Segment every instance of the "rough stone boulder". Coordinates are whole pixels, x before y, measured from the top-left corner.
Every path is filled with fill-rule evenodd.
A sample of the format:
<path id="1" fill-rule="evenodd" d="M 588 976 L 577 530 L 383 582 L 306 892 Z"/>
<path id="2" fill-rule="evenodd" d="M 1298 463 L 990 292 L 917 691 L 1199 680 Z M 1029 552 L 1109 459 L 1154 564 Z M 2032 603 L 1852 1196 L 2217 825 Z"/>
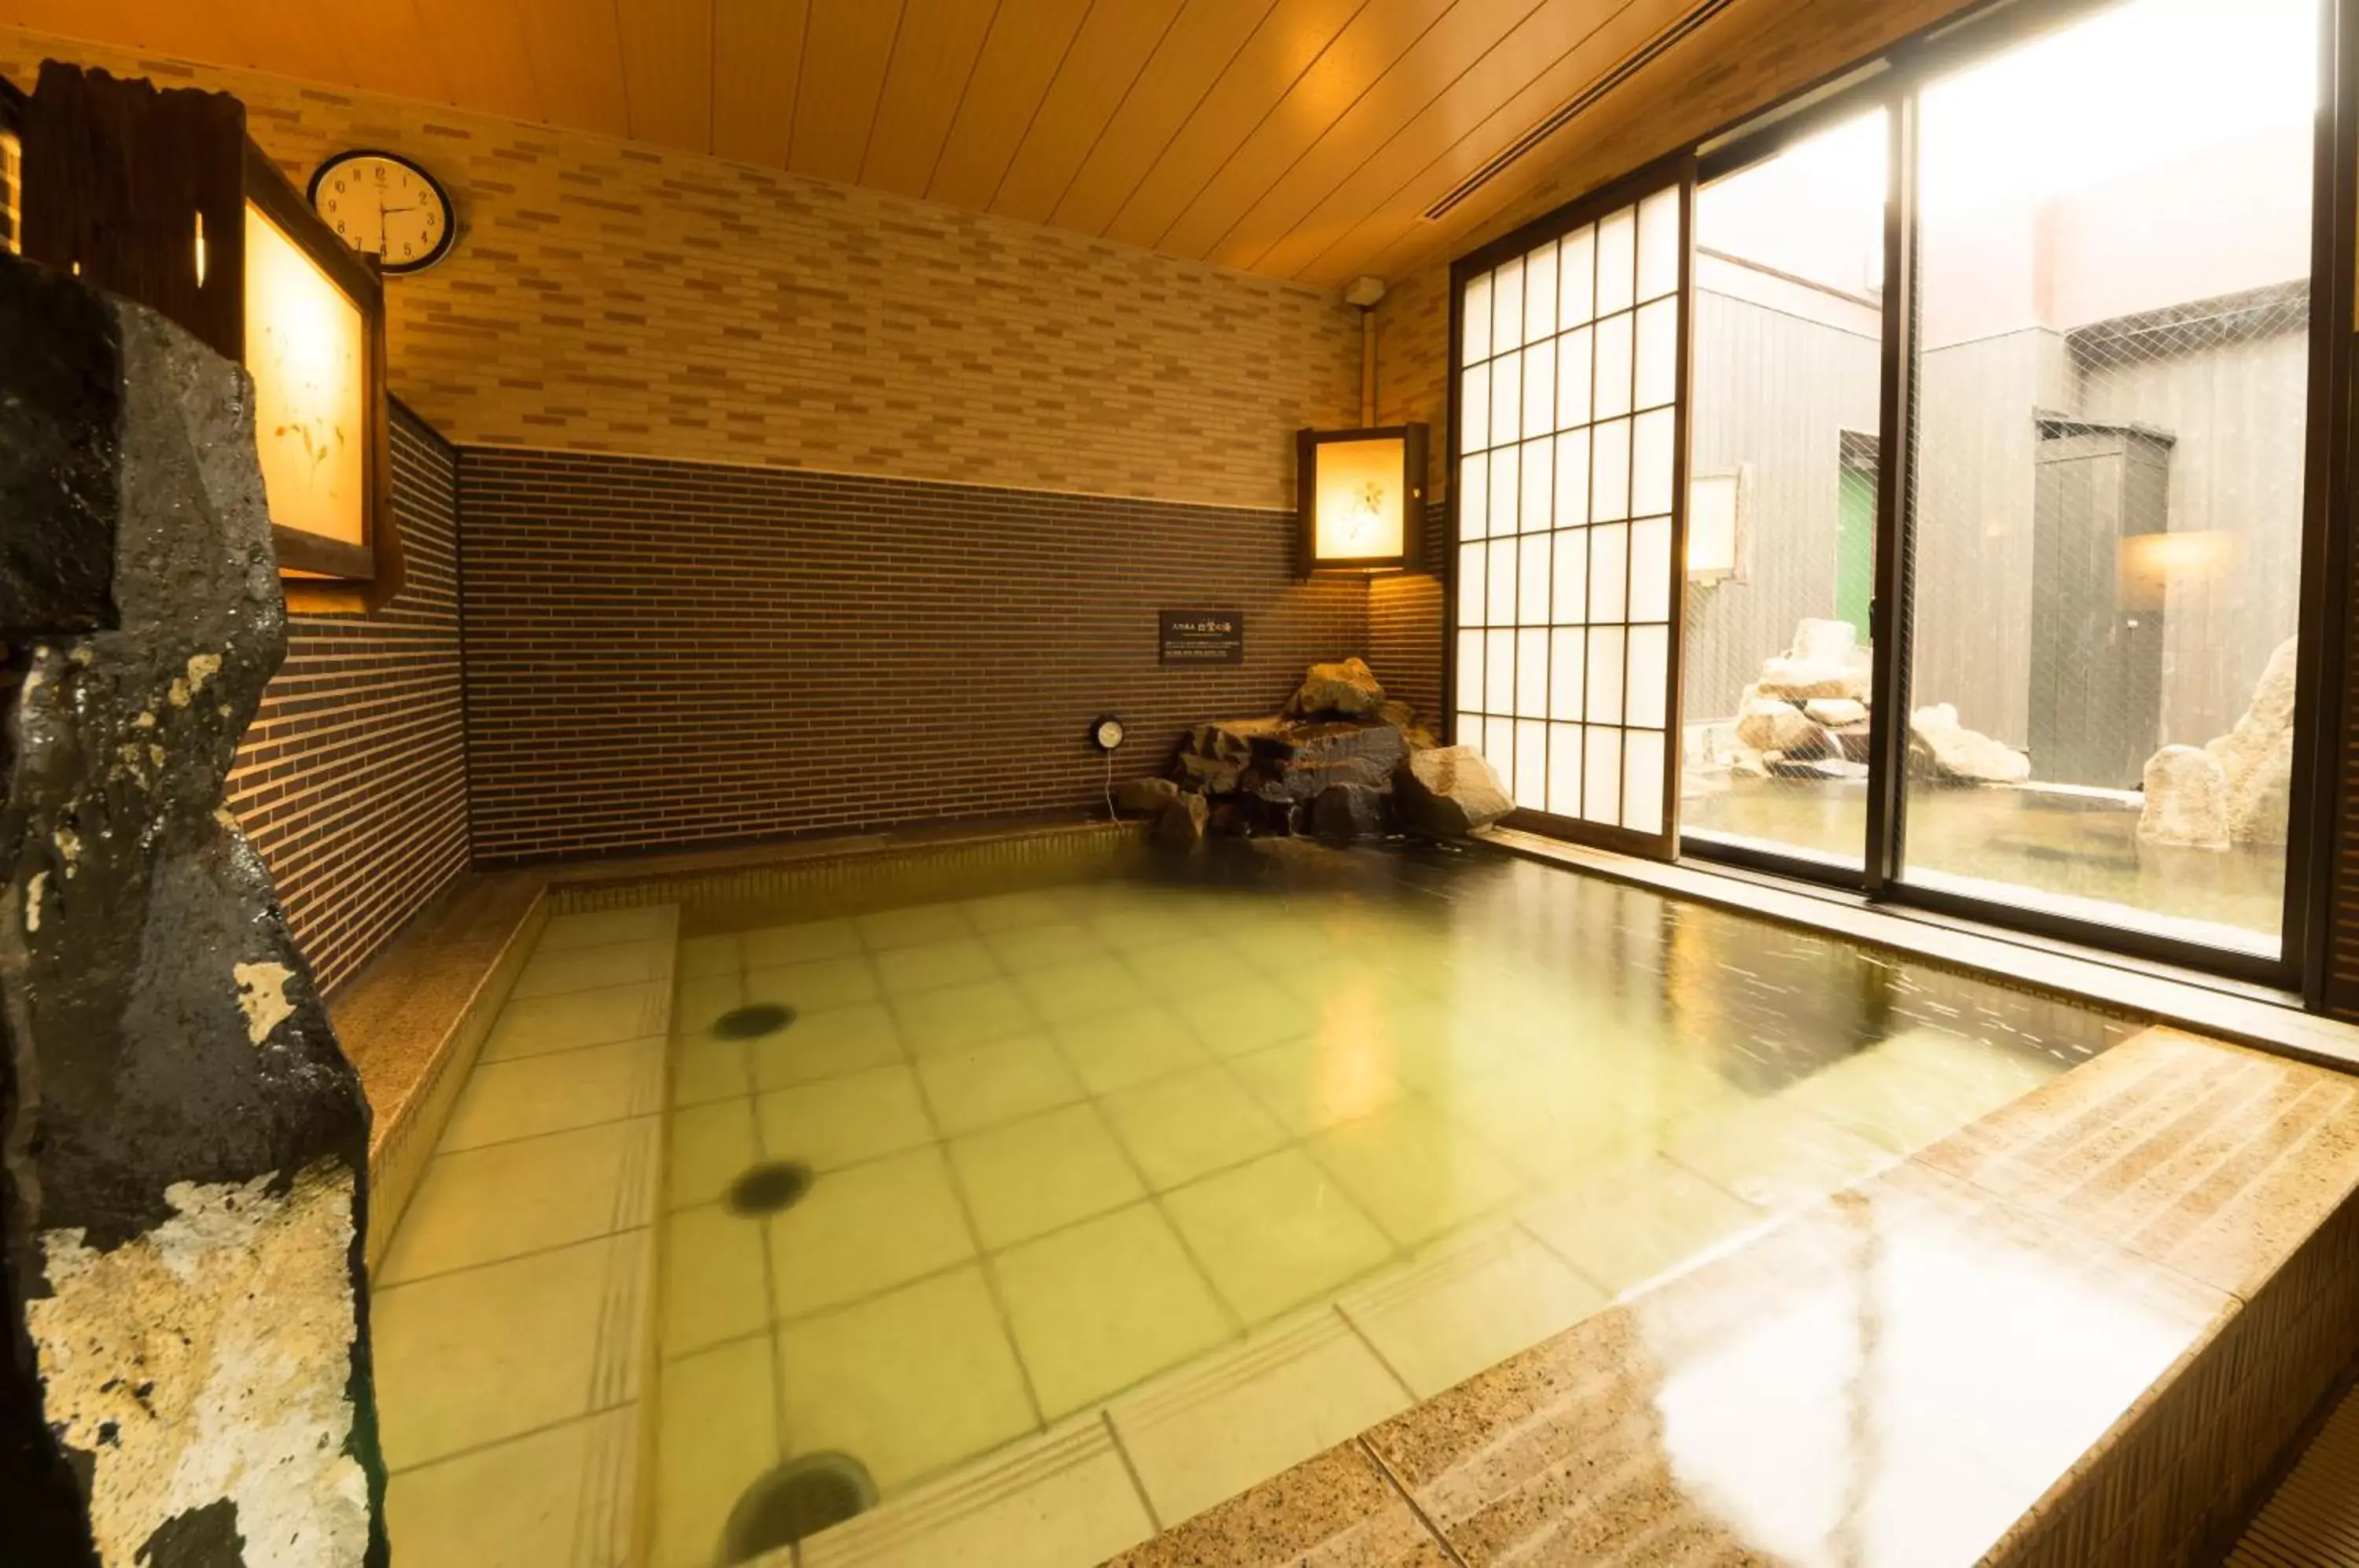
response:
<path id="1" fill-rule="evenodd" d="M 1361 783 L 1333 784 L 1322 789 L 1310 803 L 1310 828 L 1315 836 L 1329 842 L 1345 842 L 1380 836 L 1386 831 L 1386 792 Z"/>
<path id="2" fill-rule="evenodd" d="M 5 1312 L 12 1354 L 0 1358 L 0 1557 L 14 1562 L 348 1567 L 386 1561 L 363 1269 L 368 1109 L 259 859 L 223 807 L 224 779 L 285 647 L 285 616 L 245 373 L 156 315 L 0 253 L 0 604 L 18 679 L 5 691 L 5 800 L 0 807 L 0 1039 L 5 1053 Z"/>
<path id="3" fill-rule="evenodd" d="M 2225 814 L 2229 835 L 2234 843 L 2270 845 L 2284 844 L 2287 836 L 2293 743 L 2293 710 L 2299 639 L 2289 638 L 2274 650 L 2257 683 L 2251 703 L 2228 735 L 2212 740 L 2204 748 L 2221 766 L 2225 780 Z"/>
<path id="4" fill-rule="evenodd" d="M 1847 621 L 1806 619 L 1799 623 L 1793 645 L 1786 655 L 1773 657 L 1765 661 L 1756 684 L 1758 696 L 1804 702 L 1815 700 L 1846 700 L 1864 703 L 1870 696 L 1872 674 L 1868 649 L 1857 646 L 1855 630 Z"/>
<path id="5" fill-rule="evenodd" d="M 1761 753 L 1822 755 L 1826 748 L 1823 727 L 1792 702 L 1756 694 L 1742 700 L 1734 732 L 1739 744 Z"/>
<path id="6" fill-rule="evenodd" d="M 2146 764 L 2143 772 L 2143 803 L 2136 831 L 2139 840 L 2157 844 L 2217 850 L 2229 848 L 2228 779 L 2220 763 L 2207 749 L 2183 745 L 2162 746 Z"/>
<path id="7" fill-rule="evenodd" d="M 1111 792 L 1114 808 L 1118 813 L 1135 816 L 1156 816 L 1180 793 L 1180 786 L 1170 779 L 1159 778 L 1140 778 L 1123 780 L 1114 785 Z"/>
<path id="8" fill-rule="evenodd" d="M 1870 716 L 1868 708 L 1864 702 L 1844 698 L 1821 698 L 1806 701 L 1803 710 L 1808 717 L 1818 724 L 1835 729 L 1865 724 Z"/>
<path id="9" fill-rule="evenodd" d="M 1400 731 L 1389 724 L 1332 721 L 1296 724 L 1256 744 L 1254 759 L 1241 779 L 1240 790 L 1265 800 L 1309 802 L 1332 785 L 1353 785 L 1387 793 L 1394 771 L 1408 752 Z"/>
<path id="10" fill-rule="evenodd" d="M 1283 719 L 1273 717 L 1211 722 L 1192 726 L 1175 758 L 1174 774 L 1180 788 L 1214 796 L 1232 794 L 1239 789 L 1241 773 L 1254 759 L 1256 744 L 1271 742 L 1287 725 Z"/>
<path id="11" fill-rule="evenodd" d="M 1961 726 L 1954 705 L 1944 702 L 1917 709 L 1911 713 L 1910 753 L 1912 768 L 1921 776 L 1939 782 L 1958 784 L 2021 783 L 2030 777 L 2030 762 L 2027 756 L 1986 735 Z"/>
<path id="12" fill-rule="evenodd" d="M 1375 715 L 1386 702 L 1385 691 L 1368 664 L 1353 656 L 1337 663 L 1316 663 L 1310 666 L 1304 681 L 1285 706 L 1285 715 L 1291 717 L 1322 716 L 1358 717 Z"/>
<path id="13" fill-rule="evenodd" d="M 1166 848 L 1185 850 L 1192 848 L 1204 837 L 1211 811 L 1211 805 L 1204 795 L 1180 792 L 1167 803 L 1157 817 L 1150 832 L 1155 843 Z"/>
<path id="14" fill-rule="evenodd" d="M 1432 748 L 1406 756 L 1395 777 L 1395 811 L 1403 827 L 1436 838 L 1461 838 L 1500 819 L 1515 807 L 1496 772 L 1473 746 L 1460 745 Z"/>

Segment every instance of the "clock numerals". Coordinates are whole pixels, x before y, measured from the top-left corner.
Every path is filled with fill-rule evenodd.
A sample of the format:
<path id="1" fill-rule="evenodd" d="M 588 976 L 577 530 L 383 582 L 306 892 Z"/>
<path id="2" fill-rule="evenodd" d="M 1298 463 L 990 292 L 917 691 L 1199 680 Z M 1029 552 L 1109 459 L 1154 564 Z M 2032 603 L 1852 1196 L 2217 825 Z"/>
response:
<path id="1" fill-rule="evenodd" d="M 450 246 L 451 223 L 448 198 L 429 175 L 393 155 L 363 152 L 342 155 L 314 176 L 310 193 L 316 211 L 354 248 L 375 256 L 388 272 L 417 271 L 438 261 Z"/>

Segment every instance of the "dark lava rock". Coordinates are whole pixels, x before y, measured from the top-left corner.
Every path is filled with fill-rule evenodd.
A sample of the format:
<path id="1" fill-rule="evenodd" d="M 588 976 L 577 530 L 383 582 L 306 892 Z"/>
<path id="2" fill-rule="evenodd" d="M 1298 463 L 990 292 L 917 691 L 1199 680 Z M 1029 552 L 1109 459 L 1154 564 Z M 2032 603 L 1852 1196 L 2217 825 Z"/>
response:
<path id="1" fill-rule="evenodd" d="M 1381 836 L 1386 830 L 1386 794 L 1363 784 L 1333 784 L 1321 790 L 1311 804 L 1311 828 L 1317 837 L 1328 842 L 1346 842 Z"/>
<path id="2" fill-rule="evenodd" d="M 1169 802 L 1157 818 L 1151 832 L 1154 841 L 1163 847 L 1184 850 L 1192 848 L 1203 839 L 1211 808 L 1205 797 L 1196 793 L 1180 793 Z"/>
<path id="3" fill-rule="evenodd" d="M 0 255 L 0 600 L 16 619 L 0 838 L 7 879 L 0 913 L 0 1105 L 5 1105 L 5 1308 L 12 1354 L 0 1357 L 0 1510 L 12 1562 L 234 1564 L 254 1543 L 299 1541 L 305 1564 L 382 1564 L 386 1559 L 363 1274 L 368 1109 L 257 855 L 222 805 L 234 751 L 285 652 L 284 614 L 245 373 L 154 314 Z"/>

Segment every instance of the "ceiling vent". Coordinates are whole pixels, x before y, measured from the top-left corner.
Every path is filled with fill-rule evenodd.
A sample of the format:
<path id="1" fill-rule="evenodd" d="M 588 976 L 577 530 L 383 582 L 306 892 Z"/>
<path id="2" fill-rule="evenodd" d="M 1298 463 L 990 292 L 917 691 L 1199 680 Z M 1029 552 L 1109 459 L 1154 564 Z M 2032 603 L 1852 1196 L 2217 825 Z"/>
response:
<path id="1" fill-rule="evenodd" d="M 1428 220 L 1439 220 L 1497 178 L 1560 129 L 1730 5 L 1735 0 L 1702 0 L 1564 103 L 1554 110 L 1430 206 L 1421 214 Z"/>

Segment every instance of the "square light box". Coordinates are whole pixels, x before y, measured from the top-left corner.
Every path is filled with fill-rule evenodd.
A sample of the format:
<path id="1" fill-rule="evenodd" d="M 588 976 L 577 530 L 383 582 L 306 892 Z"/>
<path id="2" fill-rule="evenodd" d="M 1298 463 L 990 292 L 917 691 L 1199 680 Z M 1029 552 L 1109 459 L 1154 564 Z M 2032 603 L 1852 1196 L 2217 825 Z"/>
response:
<path id="1" fill-rule="evenodd" d="M 1427 477 L 1427 425 L 1411 425 L 1333 431 L 1298 431 L 1298 503 L 1301 574 L 1344 572 L 1370 572 L 1414 569 L 1420 562 Z"/>

